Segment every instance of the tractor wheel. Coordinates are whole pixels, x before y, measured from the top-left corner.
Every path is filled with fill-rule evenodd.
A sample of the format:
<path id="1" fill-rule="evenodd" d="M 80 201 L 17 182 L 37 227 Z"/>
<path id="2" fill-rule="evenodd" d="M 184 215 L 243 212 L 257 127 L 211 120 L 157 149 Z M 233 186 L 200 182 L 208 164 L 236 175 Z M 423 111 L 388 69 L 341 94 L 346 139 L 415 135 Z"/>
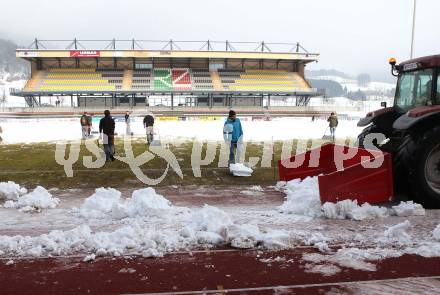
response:
<path id="1" fill-rule="evenodd" d="M 401 173 L 395 175 L 395 183 L 398 190 L 400 185 L 407 183 L 414 199 L 427 207 L 440 208 L 440 126 L 425 132 L 419 136 L 409 136 L 403 141 L 394 157 L 394 169 L 395 173 Z"/>
<path id="2" fill-rule="evenodd" d="M 363 130 L 358 136 L 357 141 L 357 146 L 361 148 L 364 148 L 364 141 L 367 135 L 373 133 L 380 133 L 384 134 L 383 130 L 377 126 L 378 125 L 373 124 L 363 129 L 365 130 Z M 374 147 L 375 145 L 378 149 L 379 148 L 379 144 L 377 141 L 373 141 Z"/>

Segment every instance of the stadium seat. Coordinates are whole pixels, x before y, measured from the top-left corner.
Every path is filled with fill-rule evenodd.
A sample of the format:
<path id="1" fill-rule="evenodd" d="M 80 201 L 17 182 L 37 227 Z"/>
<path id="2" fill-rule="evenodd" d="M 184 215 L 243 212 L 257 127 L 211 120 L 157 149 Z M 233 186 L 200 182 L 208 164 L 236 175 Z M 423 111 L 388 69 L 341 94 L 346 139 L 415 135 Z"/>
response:
<path id="1" fill-rule="evenodd" d="M 245 70 L 227 69 L 222 69 L 211 71 L 205 68 L 200 69 L 180 68 L 162 68 L 129 70 L 109 69 L 77 68 L 53 68 L 45 71 L 41 71 L 28 83 L 27 88 L 33 91 L 95 91 L 127 90 L 144 91 L 258 91 L 281 92 L 310 91 L 310 86 L 298 73 L 281 70 L 266 70 L 249 69 Z"/>
<path id="2" fill-rule="evenodd" d="M 124 71 L 122 70 L 99 70 L 91 68 L 52 68 L 42 72 L 38 85 L 34 85 L 35 91 L 76 91 L 74 90 L 83 91 L 105 91 L 118 90 L 122 88 L 122 82 Z"/>
<path id="3" fill-rule="evenodd" d="M 153 70 L 154 78 L 154 90 L 159 91 L 171 91 L 172 89 L 172 85 L 173 85 L 171 77 L 171 70 L 168 68 L 157 68 Z"/>
<path id="4" fill-rule="evenodd" d="M 283 92 L 300 91 L 309 90 L 310 87 L 298 74 L 281 70 L 259 70 L 252 69 L 241 71 L 233 70 L 221 70 L 219 73 L 223 86 L 226 90 L 237 91 L 267 91 L 274 92 L 278 91 Z"/>

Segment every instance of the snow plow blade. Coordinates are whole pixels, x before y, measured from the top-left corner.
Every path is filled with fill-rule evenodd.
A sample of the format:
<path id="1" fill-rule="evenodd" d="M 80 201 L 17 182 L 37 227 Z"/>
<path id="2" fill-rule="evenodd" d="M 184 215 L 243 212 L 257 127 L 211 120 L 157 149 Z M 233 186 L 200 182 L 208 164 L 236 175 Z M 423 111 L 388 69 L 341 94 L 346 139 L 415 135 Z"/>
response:
<path id="1" fill-rule="evenodd" d="M 357 200 L 358 204 L 362 204 L 367 202 L 371 204 L 384 203 L 392 200 L 393 192 L 392 159 L 390 154 L 376 150 L 369 150 L 361 148 L 344 146 L 332 144 L 327 144 L 311 150 L 288 159 L 283 159 L 278 162 L 279 172 L 279 177 L 281 181 L 287 181 L 299 178 L 304 179 L 311 176 L 318 176 L 321 203 L 330 202 L 338 202 L 346 199 Z"/>

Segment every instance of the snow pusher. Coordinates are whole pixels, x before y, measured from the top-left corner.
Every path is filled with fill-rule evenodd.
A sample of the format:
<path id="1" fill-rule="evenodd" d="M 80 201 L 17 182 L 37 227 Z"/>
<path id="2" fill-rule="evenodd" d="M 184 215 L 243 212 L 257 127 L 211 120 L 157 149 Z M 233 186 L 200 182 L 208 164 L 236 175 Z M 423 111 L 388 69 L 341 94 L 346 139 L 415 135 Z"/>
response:
<path id="1" fill-rule="evenodd" d="M 358 122 L 358 126 L 365 127 L 362 133 L 358 136 L 358 147 L 378 148 L 383 151 L 386 159 L 391 155 L 392 159 L 394 191 L 412 198 L 426 207 L 440 208 L 440 55 L 434 55 L 414 59 L 397 64 L 396 59 L 392 58 L 389 60 L 392 75 L 398 77 L 393 107 L 386 107 L 386 103 L 381 103 L 384 108 L 369 113 Z M 317 169 L 308 171 L 295 169 L 280 169 L 280 176 L 287 180 L 295 176 L 296 170 L 299 176 L 303 173 L 325 174 L 320 178 L 321 196 L 326 199 L 328 191 L 342 193 L 341 197 L 350 192 L 344 190 L 350 184 L 354 198 L 370 202 L 369 196 L 374 197 L 371 193 L 375 190 L 385 197 L 385 185 L 391 186 L 389 175 L 390 169 L 379 177 L 371 177 L 374 170 L 352 173 L 350 167 L 343 165 L 348 168 L 333 175 L 331 170 L 321 170 Z M 382 139 L 370 140 L 378 134 L 382 134 Z"/>
<path id="2" fill-rule="evenodd" d="M 297 155 L 289 159 L 280 160 L 278 163 L 280 180 L 287 181 L 294 179 L 302 179 L 313 176 L 317 176 L 319 185 L 320 197 L 322 203 L 329 202 L 336 202 L 348 199 L 357 200 L 358 204 L 362 204 L 366 202 L 371 204 L 389 202 L 392 198 L 393 192 L 392 162 L 390 153 L 384 153 L 379 150 L 368 150 L 361 148 L 344 146 L 332 144 L 326 144 L 322 146 Z"/>

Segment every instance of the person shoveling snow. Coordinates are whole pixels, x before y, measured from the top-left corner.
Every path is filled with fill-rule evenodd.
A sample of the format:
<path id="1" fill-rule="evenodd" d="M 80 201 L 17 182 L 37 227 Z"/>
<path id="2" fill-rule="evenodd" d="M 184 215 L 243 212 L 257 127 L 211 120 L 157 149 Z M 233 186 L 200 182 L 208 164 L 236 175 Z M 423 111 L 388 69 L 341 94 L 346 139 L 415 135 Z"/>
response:
<path id="1" fill-rule="evenodd" d="M 240 120 L 236 116 L 236 112 L 230 109 L 227 119 L 224 124 L 223 133 L 225 142 L 230 146 L 229 161 L 229 169 L 231 174 L 235 176 L 251 176 L 253 170 L 240 162 L 240 158 L 243 148 L 243 132 Z"/>
<path id="2" fill-rule="evenodd" d="M 228 117 L 224 124 L 223 133 L 225 142 L 229 144 L 230 146 L 229 163 L 240 163 L 240 155 L 243 139 L 243 132 L 240 120 L 236 116 L 236 112 L 230 109 Z"/>

